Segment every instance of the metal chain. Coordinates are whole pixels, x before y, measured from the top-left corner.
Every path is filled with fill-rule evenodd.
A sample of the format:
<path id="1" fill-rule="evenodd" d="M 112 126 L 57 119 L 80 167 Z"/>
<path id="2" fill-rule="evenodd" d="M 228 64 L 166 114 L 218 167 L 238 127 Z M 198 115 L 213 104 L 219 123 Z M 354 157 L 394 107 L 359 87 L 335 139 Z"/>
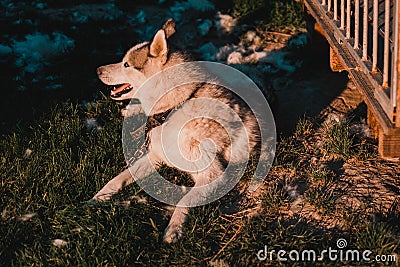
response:
<path id="1" fill-rule="evenodd" d="M 128 168 L 132 166 L 133 166 L 133 164 L 145 154 L 147 149 L 147 142 L 144 142 L 139 149 L 135 152 L 133 156 L 127 160 L 127 166 Z"/>
<path id="2" fill-rule="evenodd" d="M 179 107 L 176 107 L 172 109 L 162 113 L 153 115 L 149 117 L 147 121 L 137 129 L 130 133 L 130 134 L 134 139 L 138 139 L 142 137 L 144 135 L 146 135 L 145 141 L 136 151 L 133 156 L 128 159 L 127 162 L 127 168 L 131 167 L 136 161 L 145 155 L 148 146 L 150 141 L 149 138 L 149 134 L 148 134 L 151 130 L 152 129 L 164 123 L 168 114 L 172 111 L 179 109 Z"/>
<path id="3" fill-rule="evenodd" d="M 134 139 L 138 139 L 144 135 L 146 135 L 145 141 L 143 143 L 135 152 L 132 157 L 130 157 L 127 161 L 127 166 L 125 167 L 130 167 L 139 159 L 146 153 L 147 147 L 149 143 L 149 136 L 147 132 L 146 134 L 146 123 L 144 123 L 144 124 L 134 131 L 130 133 L 131 135 Z"/>

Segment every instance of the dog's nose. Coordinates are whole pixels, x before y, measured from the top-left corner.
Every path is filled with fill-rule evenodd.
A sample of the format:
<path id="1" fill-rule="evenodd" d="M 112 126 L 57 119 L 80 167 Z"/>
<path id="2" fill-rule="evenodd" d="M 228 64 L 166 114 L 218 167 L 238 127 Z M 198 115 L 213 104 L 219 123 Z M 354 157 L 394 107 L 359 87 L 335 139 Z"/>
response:
<path id="1" fill-rule="evenodd" d="M 96 70 L 97 74 L 98 75 L 100 76 L 102 73 L 102 67 L 97 68 L 97 72 Z"/>

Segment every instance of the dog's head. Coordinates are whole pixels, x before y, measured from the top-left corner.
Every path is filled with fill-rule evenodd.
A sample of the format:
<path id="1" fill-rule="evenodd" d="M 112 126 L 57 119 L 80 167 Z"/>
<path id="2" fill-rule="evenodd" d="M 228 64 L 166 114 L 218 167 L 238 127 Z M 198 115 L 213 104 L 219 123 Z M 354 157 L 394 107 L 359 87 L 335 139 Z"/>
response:
<path id="1" fill-rule="evenodd" d="M 111 98 L 118 100 L 131 99 L 138 88 L 151 76 L 164 68 L 168 59 L 168 48 L 167 39 L 175 33 L 175 21 L 171 18 L 165 22 L 161 29 L 157 31 L 157 32 L 151 41 L 142 43 L 135 46 L 128 50 L 121 62 L 113 64 L 102 66 L 97 69 L 97 73 L 100 80 L 105 84 L 113 86 L 111 93 Z"/>

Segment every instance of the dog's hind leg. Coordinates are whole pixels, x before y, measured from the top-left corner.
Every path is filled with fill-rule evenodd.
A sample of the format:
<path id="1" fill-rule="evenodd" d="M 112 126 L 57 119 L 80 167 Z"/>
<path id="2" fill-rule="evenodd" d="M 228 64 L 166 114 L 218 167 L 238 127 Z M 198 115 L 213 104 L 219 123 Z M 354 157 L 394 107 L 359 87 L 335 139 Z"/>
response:
<path id="1" fill-rule="evenodd" d="M 203 205 L 212 195 L 221 185 L 226 177 L 223 173 L 223 169 L 221 164 L 218 160 L 214 160 L 214 161 L 206 170 L 196 173 L 191 173 L 192 177 L 195 182 L 194 186 L 178 203 L 174 211 L 170 221 L 167 227 L 164 232 L 164 242 L 171 243 L 177 241 L 181 237 L 183 230 L 183 224 L 187 221 L 189 209 L 189 207 L 193 207 Z M 213 185 L 209 184 L 211 182 L 216 179 L 222 175 L 224 175 L 218 184 L 214 183 Z"/>
<path id="2" fill-rule="evenodd" d="M 115 177 L 111 180 L 94 196 L 90 202 L 94 202 L 105 201 L 109 200 L 124 187 L 132 183 L 133 182 L 143 178 L 147 176 L 156 171 L 155 167 L 152 163 L 154 159 L 154 155 L 152 153 L 148 153 L 133 163 L 133 165 Z"/>

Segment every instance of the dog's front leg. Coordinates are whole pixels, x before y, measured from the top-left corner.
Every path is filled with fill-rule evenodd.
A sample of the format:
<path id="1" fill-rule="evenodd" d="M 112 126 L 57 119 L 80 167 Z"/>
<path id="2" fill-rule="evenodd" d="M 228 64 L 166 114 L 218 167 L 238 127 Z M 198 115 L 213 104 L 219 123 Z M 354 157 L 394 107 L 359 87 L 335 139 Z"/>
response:
<path id="1" fill-rule="evenodd" d="M 92 198 L 91 202 L 105 201 L 109 200 L 124 187 L 132 183 L 133 182 L 143 178 L 147 176 L 156 171 L 156 170 L 152 163 L 151 158 L 151 154 L 146 154 L 135 162 L 132 166 L 125 170 L 117 176 L 111 180 Z"/>
<path id="2" fill-rule="evenodd" d="M 128 168 L 121 173 L 108 182 L 92 199 L 93 202 L 106 201 L 111 199 L 114 194 L 115 194 L 125 186 L 133 182 L 133 178 Z"/>

